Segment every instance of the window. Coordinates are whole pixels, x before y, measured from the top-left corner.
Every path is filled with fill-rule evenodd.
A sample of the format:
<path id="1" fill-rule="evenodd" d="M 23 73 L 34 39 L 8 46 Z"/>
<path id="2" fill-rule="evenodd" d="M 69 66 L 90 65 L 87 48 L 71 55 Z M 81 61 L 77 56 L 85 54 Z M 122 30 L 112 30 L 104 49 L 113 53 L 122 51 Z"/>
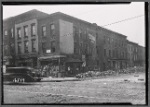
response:
<path id="1" fill-rule="evenodd" d="M 106 43 L 106 37 L 104 35 L 104 43 Z"/>
<path id="2" fill-rule="evenodd" d="M 136 50 L 137 53 L 137 47 L 135 48 Z"/>
<path id="3" fill-rule="evenodd" d="M 24 26 L 24 37 L 28 37 L 28 26 Z"/>
<path id="4" fill-rule="evenodd" d="M 123 51 L 122 55 L 123 53 L 123 58 L 125 58 L 125 55 Z"/>
<path id="5" fill-rule="evenodd" d="M 110 44 L 110 38 L 108 36 L 108 44 Z"/>
<path id="6" fill-rule="evenodd" d="M 24 44 L 24 52 L 27 53 L 28 53 L 28 45 L 29 45 L 28 41 L 25 41 Z"/>
<path id="7" fill-rule="evenodd" d="M 14 34 L 13 36 L 13 27 L 11 30 L 11 36 L 13 39 Z"/>
<path id="8" fill-rule="evenodd" d="M 104 56 L 106 56 L 106 49 L 104 49 Z"/>
<path id="9" fill-rule="evenodd" d="M 21 28 L 17 28 L 17 36 L 19 40 L 21 37 Z"/>
<path id="10" fill-rule="evenodd" d="M 118 50 L 116 50 L 116 58 L 118 58 Z"/>
<path id="11" fill-rule="evenodd" d="M 55 44 L 56 46 L 55 41 L 52 41 L 51 44 L 51 52 L 54 53 L 56 51 L 55 48 L 56 47 Z"/>
<path id="12" fill-rule="evenodd" d="M 113 50 L 113 57 L 115 57 L 115 50 Z"/>
<path id="13" fill-rule="evenodd" d="M 36 40 L 34 39 L 31 40 L 32 44 L 32 52 L 36 52 Z"/>
<path id="14" fill-rule="evenodd" d="M 84 49 L 84 44 L 82 40 L 80 44 L 81 49 Z"/>
<path id="15" fill-rule="evenodd" d="M 81 52 L 80 49 L 77 50 L 79 51 L 78 53 L 80 56 Z"/>
<path id="16" fill-rule="evenodd" d="M 42 52 L 45 53 L 46 53 L 46 43 L 44 41 L 42 44 Z"/>
<path id="17" fill-rule="evenodd" d="M 21 42 L 18 42 L 18 54 L 22 53 L 21 52 Z"/>
<path id="18" fill-rule="evenodd" d="M 109 57 L 111 57 L 111 50 L 109 50 Z"/>
<path id="19" fill-rule="evenodd" d="M 74 34 L 75 34 L 77 30 L 76 26 L 73 26 L 73 30 Z"/>
<path id="20" fill-rule="evenodd" d="M 31 23 L 31 35 L 34 36 L 36 35 L 36 31 L 35 24 L 34 22 L 32 25 Z"/>
<path id="21" fill-rule="evenodd" d="M 42 26 L 42 36 L 46 36 L 46 26 Z"/>
<path id="22" fill-rule="evenodd" d="M 7 34 L 8 36 L 8 33 L 6 29 L 4 32 L 5 37 Z"/>
<path id="23" fill-rule="evenodd" d="M 7 55 L 8 51 L 8 45 L 5 45 L 3 49 L 4 49 L 4 54 Z"/>
<path id="24" fill-rule="evenodd" d="M 50 24 L 50 33 L 53 37 L 55 32 L 53 31 L 55 31 L 55 27 L 54 24 Z"/>

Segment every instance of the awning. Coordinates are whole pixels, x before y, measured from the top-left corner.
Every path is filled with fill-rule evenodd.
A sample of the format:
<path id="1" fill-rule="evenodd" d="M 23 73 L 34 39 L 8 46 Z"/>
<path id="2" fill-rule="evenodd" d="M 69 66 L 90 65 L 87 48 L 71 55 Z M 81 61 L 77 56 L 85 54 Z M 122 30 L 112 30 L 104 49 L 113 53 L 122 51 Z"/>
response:
<path id="1" fill-rule="evenodd" d="M 69 59 L 68 58 L 66 62 L 72 62 L 80 63 L 84 62 L 78 59 L 70 58 Z"/>
<path id="2" fill-rule="evenodd" d="M 67 57 L 64 55 L 53 55 L 49 56 L 45 56 L 37 58 L 40 60 L 42 60 L 55 59 L 63 57 Z"/>

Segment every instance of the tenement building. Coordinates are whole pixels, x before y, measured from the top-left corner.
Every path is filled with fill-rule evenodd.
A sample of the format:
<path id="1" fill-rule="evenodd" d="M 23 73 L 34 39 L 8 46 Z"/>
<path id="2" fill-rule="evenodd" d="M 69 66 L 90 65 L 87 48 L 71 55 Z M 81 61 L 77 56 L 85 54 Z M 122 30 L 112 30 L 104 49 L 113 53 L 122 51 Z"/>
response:
<path id="1" fill-rule="evenodd" d="M 7 66 L 29 66 L 35 68 L 39 68 L 48 71 L 45 75 L 62 75 L 69 76 L 74 75 L 78 73 L 85 72 L 88 70 L 97 70 L 102 71 L 110 69 L 116 70 L 117 69 L 121 69 L 125 68 L 129 66 L 136 66 L 144 64 L 144 47 L 138 46 L 140 45 L 135 45 L 127 40 L 127 36 L 123 35 L 101 27 L 94 23 L 90 23 L 80 19 L 58 12 L 51 14 L 50 15 L 36 10 L 32 10 L 30 11 L 10 18 L 3 21 L 3 57 L 5 62 Z M 134 61 L 134 57 L 140 57 L 138 61 Z M 133 47 L 134 51 L 130 51 L 129 47 Z M 142 51 L 142 53 L 138 53 Z"/>

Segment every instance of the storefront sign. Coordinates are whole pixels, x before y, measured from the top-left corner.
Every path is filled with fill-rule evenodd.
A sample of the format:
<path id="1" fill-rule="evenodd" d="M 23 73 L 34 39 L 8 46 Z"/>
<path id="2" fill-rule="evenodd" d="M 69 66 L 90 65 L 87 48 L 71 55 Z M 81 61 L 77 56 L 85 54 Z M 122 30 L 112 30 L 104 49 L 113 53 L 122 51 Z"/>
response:
<path id="1" fill-rule="evenodd" d="M 49 49 L 45 51 L 47 52 L 45 53 L 51 53 L 51 50 Z"/>

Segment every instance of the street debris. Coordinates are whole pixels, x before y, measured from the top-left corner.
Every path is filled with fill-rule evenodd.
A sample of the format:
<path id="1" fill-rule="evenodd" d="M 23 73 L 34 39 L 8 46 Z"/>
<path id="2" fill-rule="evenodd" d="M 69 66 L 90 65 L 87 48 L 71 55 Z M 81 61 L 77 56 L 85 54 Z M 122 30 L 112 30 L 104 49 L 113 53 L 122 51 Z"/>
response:
<path id="1" fill-rule="evenodd" d="M 143 67 L 132 67 L 134 68 L 130 68 L 119 70 L 114 70 L 116 71 L 112 70 L 102 71 L 103 72 L 97 71 L 90 71 L 83 73 L 77 74 L 76 77 L 79 78 L 95 77 L 106 76 L 112 75 L 123 74 L 127 74 L 139 72 L 144 72 L 145 70 L 145 68 Z M 138 75 L 135 75 L 135 77 L 138 77 Z"/>

